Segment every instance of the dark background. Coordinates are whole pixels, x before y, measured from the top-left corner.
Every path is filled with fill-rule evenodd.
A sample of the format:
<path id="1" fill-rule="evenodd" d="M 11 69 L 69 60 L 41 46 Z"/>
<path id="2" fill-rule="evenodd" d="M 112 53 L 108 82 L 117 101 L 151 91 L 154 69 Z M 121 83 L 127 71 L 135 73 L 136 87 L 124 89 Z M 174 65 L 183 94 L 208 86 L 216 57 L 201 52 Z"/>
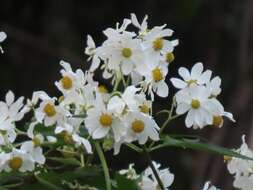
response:
<path id="1" fill-rule="evenodd" d="M 59 79 L 59 61 L 63 59 L 71 63 L 74 68 L 88 68 L 84 51 L 86 43 L 86 35 L 91 33 L 98 45 L 105 39 L 101 31 L 108 27 L 114 27 L 116 22 L 121 22 L 124 18 L 129 17 L 132 12 L 141 20 L 145 14 L 149 15 L 149 22 L 150 26 L 166 24 L 175 31 L 174 36 L 180 40 L 180 44 L 175 51 L 176 59 L 170 67 L 170 76 L 175 76 L 178 68 L 184 66 L 191 68 L 194 63 L 198 61 L 204 62 L 205 68 L 211 69 L 216 75 L 221 75 L 223 92 L 219 98 L 227 110 L 233 112 L 237 122 L 236 124 L 226 123 L 222 129 L 206 128 L 200 131 L 195 131 L 184 128 L 183 117 L 178 123 L 173 122 L 168 129 L 168 133 L 200 134 L 214 143 L 231 148 L 240 146 L 241 140 L 241 134 L 247 134 L 247 139 L 251 147 L 253 147 L 252 131 L 253 121 L 252 75 L 253 71 L 252 63 L 253 1 L 249 0 L 179 0 L 175 1 L 165 0 L 106 0 L 102 1 L 60 0 L 28 1 L 0 0 L 0 29 L 8 33 L 8 38 L 2 45 L 6 53 L 0 56 L 0 94 L 2 98 L 9 88 L 19 96 L 31 97 L 33 90 L 45 90 L 51 95 L 59 95 L 53 83 Z M 165 166 L 169 166 L 176 177 L 172 189 L 186 189 L 199 190 L 205 181 L 210 180 L 215 184 L 225 190 L 231 189 L 232 178 L 226 170 L 222 157 L 193 151 L 184 151 L 177 149 L 165 149 L 153 155 L 153 159 L 160 161 Z M 117 168 L 126 167 L 128 162 L 135 162 L 141 169 L 146 166 L 142 156 L 130 153 L 127 149 L 122 149 L 122 156 L 114 157 L 109 153 L 108 155 L 111 159 L 110 167 Z M 161 109 L 169 105 L 169 99 L 157 99 L 156 109 Z M 103 83 L 108 83 L 99 77 L 95 78 Z M 170 94 L 173 94 L 172 86 Z"/>

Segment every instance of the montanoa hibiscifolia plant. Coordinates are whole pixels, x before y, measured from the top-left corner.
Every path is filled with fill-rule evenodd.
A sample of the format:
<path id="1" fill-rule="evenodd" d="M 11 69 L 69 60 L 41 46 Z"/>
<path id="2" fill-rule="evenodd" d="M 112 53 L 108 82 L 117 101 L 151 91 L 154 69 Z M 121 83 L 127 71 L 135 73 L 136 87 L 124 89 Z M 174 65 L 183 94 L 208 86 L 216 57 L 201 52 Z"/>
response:
<path id="1" fill-rule="evenodd" d="M 96 46 L 91 36 L 87 35 L 87 46 L 85 51 L 91 64 L 90 69 L 84 72 L 80 69 L 73 71 L 69 63 L 60 60 L 61 70 L 61 78 L 54 84 L 63 95 L 59 97 L 52 97 L 43 91 L 34 91 L 31 98 L 24 101 L 24 97 L 15 98 L 13 91 L 7 92 L 4 100 L 0 102 L 0 189 L 28 189 L 32 188 L 43 189 L 99 189 L 110 190 L 114 189 L 125 190 L 162 190 L 173 188 L 174 174 L 167 168 L 152 160 L 152 152 L 167 147 L 174 147 L 213 152 L 223 156 L 229 172 L 234 176 L 233 187 L 245 190 L 252 190 L 253 184 L 253 151 L 248 148 L 244 135 L 242 146 L 238 149 L 231 150 L 208 143 L 195 136 L 165 134 L 163 130 L 179 117 L 183 117 L 187 128 L 198 129 L 214 126 L 218 129 L 223 126 L 223 120 L 227 119 L 235 123 L 232 113 L 226 112 L 218 99 L 221 89 L 221 78 L 213 75 L 211 70 L 204 70 L 203 63 L 196 63 L 190 70 L 181 66 L 178 71 L 179 76 L 168 79 L 169 67 L 174 60 L 174 50 L 179 43 L 178 39 L 171 40 L 173 31 L 165 25 L 152 27 L 148 26 L 147 15 L 140 23 L 133 13 L 129 19 L 124 19 L 122 24 L 117 23 L 115 28 L 107 28 L 103 32 L 107 39 L 100 46 Z M 104 152 L 113 150 L 114 154 L 119 156 L 122 145 L 133 151 L 144 156 L 149 165 L 143 172 L 138 173 L 134 168 L 134 164 L 130 163 L 129 168 L 118 171 L 114 171 L 108 167 Z M 155 95 L 165 99 L 169 94 L 172 102 L 168 102 L 168 108 L 155 113 L 152 108 L 155 103 Z M 104 79 L 111 82 L 112 88 L 108 87 L 93 80 L 93 76 L 96 70 L 100 70 Z M 203 186 L 203 190 L 213 190 L 218 189 L 207 182 Z M 155 119 L 157 115 L 162 115 L 163 123 L 159 126 Z M 0 32 L 0 42 L 4 41 L 7 36 L 4 32 Z M 169 92 L 169 88 L 176 88 L 177 92 L 173 95 Z M 20 120 L 25 120 L 25 126 L 19 126 Z M 98 158 L 101 164 L 96 164 L 94 157 Z M 132 28 L 131 32 L 128 28 Z"/>

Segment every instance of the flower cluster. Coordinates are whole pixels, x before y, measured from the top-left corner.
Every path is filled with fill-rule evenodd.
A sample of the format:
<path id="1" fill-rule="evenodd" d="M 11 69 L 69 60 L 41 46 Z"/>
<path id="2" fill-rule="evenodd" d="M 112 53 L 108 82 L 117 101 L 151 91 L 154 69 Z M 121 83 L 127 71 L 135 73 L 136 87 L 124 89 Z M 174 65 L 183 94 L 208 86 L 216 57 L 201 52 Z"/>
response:
<path id="1" fill-rule="evenodd" d="M 209 125 L 213 125 L 220 128 L 223 124 L 223 117 L 226 117 L 233 121 L 234 121 L 233 116 L 231 113 L 224 111 L 224 108 L 221 103 L 217 100 L 217 96 L 221 93 L 221 81 L 220 77 L 215 77 L 211 79 L 212 72 L 209 70 L 203 71 L 203 63 L 197 63 L 192 67 L 191 71 L 183 67 L 179 68 L 178 72 L 182 79 L 176 78 L 171 78 L 171 81 L 174 86 L 180 90 L 175 94 L 175 98 L 177 105 L 176 113 L 180 115 L 187 112 L 185 123 L 186 127 L 192 127 L 195 129 L 199 128 L 201 129 L 205 126 Z"/>
<path id="2" fill-rule="evenodd" d="M 106 38 L 102 45 L 97 47 L 91 36 L 87 36 L 87 46 L 85 51 L 91 64 L 90 70 L 84 72 L 80 68 L 74 71 L 69 63 L 65 61 L 59 61 L 62 68 L 60 72 L 60 79 L 54 83 L 61 95 L 57 97 L 53 97 L 42 91 L 33 92 L 32 97 L 24 102 L 24 97 L 20 97 L 15 101 L 15 95 L 10 91 L 6 94 L 5 101 L 0 101 L 0 172 L 31 172 L 38 173 L 50 170 L 47 166 L 47 160 L 60 160 L 52 156 L 59 155 L 63 157 L 60 162 L 66 164 L 73 163 L 83 168 L 92 165 L 94 161 L 89 157 L 95 150 L 100 159 L 106 181 L 106 189 L 111 190 L 111 185 L 110 175 L 103 152 L 114 149 L 114 154 L 119 154 L 123 144 L 139 153 L 144 154 L 150 159 L 150 153 L 154 150 L 167 146 L 165 137 L 170 137 L 163 133 L 164 128 L 173 120 L 187 112 L 185 123 L 186 127 L 201 128 L 210 125 L 222 128 L 224 116 L 234 121 L 232 113 L 226 112 L 217 97 L 221 92 L 221 79 L 217 77 L 211 78 L 212 74 L 210 70 L 203 71 L 203 63 L 196 63 L 190 71 L 183 67 L 179 68 L 179 74 L 183 79 L 173 78 L 166 80 L 169 65 L 174 59 L 174 49 L 178 44 L 178 40 L 170 40 L 173 31 L 165 26 L 148 27 L 147 15 L 140 24 L 135 15 L 131 13 L 131 19 L 124 19 L 122 26 L 118 22 L 115 28 L 109 28 L 103 31 Z M 164 190 L 169 188 L 174 180 L 174 176 L 168 168 L 160 170 L 160 164 L 150 161 L 150 165 L 141 175 L 137 174 L 132 165 L 126 170 L 121 170 L 119 173 L 132 180 L 136 181 L 140 190 Z M 234 185 L 245 190 L 250 189 L 252 182 L 252 163 L 246 160 L 242 161 L 233 157 L 228 163 L 229 172 L 235 175 Z M 153 114 L 154 95 L 166 98 L 169 94 L 169 80 L 179 90 L 173 97 L 170 110 L 163 110 L 157 113 Z M 103 79 L 109 79 L 113 87 L 107 87 L 92 78 L 97 69 L 102 69 Z M 169 113 L 161 128 L 153 116 L 162 113 Z M 252 158 L 253 154 L 248 148 L 244 141 L 242 147 L 238 152 Z M 86 187 L 87 184 L 80 184 L 76 181 L 63 181 L 69 186 L 75 186 Z M 202 190 L 216 190 L 208 181 Z M 24 127 L 19 127 L 19 122 L 30 117 Z M 6 38 L 6 33 L 0 32 L 0 43 Z M 172 144 L 176 145 L 181 140 L 179 136 Z M 127 30 L 131 24 L 133 31 Z M 183 137 L 183 143 L 193 141 L 186 141 Z M 179 143 L 181 147 L 185 147 Z"/>
<path id="3" fill-rule="evenodd" d="M 250 160 L 246 160 L 238 158 L 232 157 L 234 158 L 229 157 L 225 157 L 225 161 L 227 162 L 227 167 L 230 174 L 233 174 L 234 178 L 234 182 L 233 183 L 234 187 L 238 188 L 242 190 L 248 190 L 252 189 L 253 185 L 253 162 Z M 252 150 L 248 148 L 248 146 L 245 141 L 245 136 L 243 136 L 242 139 L 242 144 L 240 148 L 236 150 L 237 152 L 241 154 L 250 157 L 248 158 L 253 158 L 253 152 Z"/>

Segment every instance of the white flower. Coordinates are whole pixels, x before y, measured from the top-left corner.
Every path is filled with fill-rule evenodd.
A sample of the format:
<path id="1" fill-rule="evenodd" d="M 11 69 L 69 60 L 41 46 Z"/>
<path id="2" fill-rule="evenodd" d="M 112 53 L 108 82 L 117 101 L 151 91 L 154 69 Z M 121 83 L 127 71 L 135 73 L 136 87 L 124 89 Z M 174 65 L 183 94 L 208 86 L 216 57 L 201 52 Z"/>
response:
<path id="1" fill-rule="evenodd" d="M 233 183 L 234 187 L 238 188 L 242 190 L 250 190 L 252 189 L 253 181 L 253 162 L 250 160 L 242 159 L 233 157 L 227 160 L 227 166 L 229 173 L 234 175 L 234 181 Z M 249 148 L 245 140 L 245 135 L 243 135 L 242 138 L 242 144 L 240 148 L 235 151 L 239 153 L 241 153 L 240 154 L 248 157 L 253 158 L 253 151 L 250 149 Z"/>
<path id="2" fill-rule="evenodd" d="M 64 95 L 70 93 L 74 91 L 78 88 L 80 88 L 85 84 L 86 80 L 85 81 L 85 76 L 82 70 L 79 69 L 75 72 L 74 73 L 70 65 L 70 64 L 62 60 L 61 59 L 60 63 L 63 68 L 60 72 L 61 72 L 62 77 L 60 81 L 56 82 L 55 83 L 55 84 L 57 87 Z"/>
<path id="3" fill-rule="evenodd" d="M 6 33 L 4 32 L 0 32 L 0 43 L 2 43 L 7 37 Z M 4 53 L 4 52 L 1 46 L 0 47 L 0 52 L 3 53 Z"/>
<path id="4" fill-rule="evenodd" d="M 26 152 L 27 151 L 17 149 L 13 149 L 12 152 L 8 153 L 6 153 L 4 162 L 3 166 L 3 170 L 7 172 L 14 171 L 26 172 L 27 171 L 33 171 L 35 167 L 35 164 L 33 159 L 31 155 Z"/>
<path id="5" fill-rule="evenodd" d="M 139 185 L 140 189 L 143 190 L 156 190 L 160 188 L 158 183 L 153 172 L 150 167 L 145 170 L 143 175 L 142 180 Z M 153 166 L 154 165 L 157 172 L 166 190 L 167 189 L 171 186 L 174 180 L 174 174 L 172 174 L 169 170 L 169 168 L 161 169 L 160 168 L 161 165 L 156 163 L 157 162 L 153 162 Z"/>
<path id="6" fill-rule="evenodd" d="M 15 99 L 13 92 L 9 91 L 6 95 L 5 102 L 1 101 L 0 104 L 0 145 L 5 145 L 9 143 L 11 143 L 15 141 L 17 135 L 15 131 L 15 122 L 21 120 L 24 116 L 25 112 L 23 106 L 23 97 L 20 97 L 18 100 L 14 101 Z"/>
<path id="7" fill-rule="evenodd" d="M 219 101 L 214 98 L 210 98 L 210 91 L 203 86 L 195 86 L 195 85 L 180 91 L 176 94 L 176 100 L 177 104 L 176 113 L 180 115 L 185 113 L 188 112 L 185 121 L 186 127 L 189 127 L 188 128 L 192 126 L 196 129 L 197 128 L 202 128 L 207 125 L 211 125 L 213 122 L 213 113 L 218 113 L 222 112 L 221 108 L 223 108 L 223 107 L 219 102 Z"/>
<path id="8" fill-rule="evenodd" d="M 100 65 L 101 59 L 100 61 L 99 54 L 99 49 L 101 48 L 96 48 L 95 42 L 94 41 L 90 35 L 87 35 L 87 46 L 85 50 L 85 54 L 89 55 L 88 61 L 92 60 L 92 62 L 89 70 L 92 72 L 96 70 Z"/>
<path id="9" fill-rule="evenodd" d="M 83 121 L 83 119 L 77 118 L 67 118 L 65 121 L 60 124 L 56 126 L 55 131 L 56 134 L 62 134 L 65 143 L 69 144 L 73 144 L 77 147 L 84 146 L 84 147 L 88 154 L 92 153 L 92 149 L 91 145 L 89 141 L 83 137 L 80 136 L 80 128 L 81 124 Z"/>
<path id="10" fill-rule="evenodd" d="M 127 126 L 127 133 L 125 137 L 124 137 L 126 142 L 132 142 L 136 140 L 138 140 L 139 144 L 145 144 L 149 138 L 155 141 L 159 140 L 159 136 L 158 132 L 159 128 L 158 126 L 152 117 L 148 115 L 141 112 L 140 112 L 132 111 L 134 112 L 130 112 L 125 116 L 124 121 L 124 122 Z"/>
<path id="11" fill-rule="evenodd" d="M 135 169 L 134 168 L 134 164 L 132 163 L 131 165 L 130 163 L 128 169 L 123 169 L 119 171 L 119 174 L 124 175 L 126 175 L 127 178 L 133 180 L 135 180 L 139 178 L 140 176 L 137 174 Z"/>
<path id="12" fill-rule="evenodd" d="M 38 122 L 43 123 L 44 123 L 45 126 L 50 126 L 55 124 L 58 122 L 62 122 L 60 121 L 64 119 L 64 117 L 70 115 L 68 111 L 61 106 L 59 105 L 55 105 L 55 98 L 51 98 L 48 96 L 47 96 L 40 97 L 42 101 L 41 102 L 38 108 L 35 109 L 35 117 Z"/>
<path id="13" fill-rule="evenodd" d="M 209 70 L 205 70 L 207 71 L 203 72 L 203 64 L 201 63 L 197 63 L 192 67 L 191 72 L 186 68 L 184 67 L 179 68 L 179 72 L 178 70 L 179 75 L 183 78 L 183 80 L 176 78 L 171 78 L 171 81 L 174 86 L 179 89 L 182 89 L 188 87 L 192 85 L 200 85 L 207 84 L 210 80 L 212 72 Z M 212 84 L 214 83 L 208 85 L 210 86 L 210 87 L 214 85 L 216 86 L 216 84 Z M 212 82 L 216 83 L 217 78 Z"/>
<path id="14" fill-rule="evenodd" d="M 143 23 L 139 23 L 135 14 L 133 13 L 131 13 L 131 20 L 133 25 L 139 29 L 139 35 L 141 36 L 145 36 L 147 34 L 148 30 L 148 26 L 147 21 L 148 17 L 146 14 L 145 16 L 142 22 Z"/>
<path id="15" fill-rule="evenodd" d="M 124 33 L 120 35 L 119 35 L 117 39 L 115 39 L 115 36 L 111 37 L 112 36 L 107 36 L 108 40 L 104 42 L 103 46 L 104 50 L 104 52 L 106 55 L 106 59 L 108 59 L 108 69 L 115 71 L 121 71 L 125 75 L 129 75 L 133 70 L 136 64 L 139 64 L 142 56 L 142 51 L 139 39 L 133 39 L 133 35 L 130 33 Z"/>
<path id="16" fill-rule="evenodd" d="M 152 101 L 154 99 L 153 90 L 158 96 L 163 97 L 167 97 L 169 92 L 169 89 L 167 84 L 165 81 L 166 75 L 167 77 L 168 69 L 166 65 L 160 64 L 160 61 L 149 56 L 145 58 L 145 65 L 141 66 L 138 68 L 137 68 L 140 74 L 141 73 L 145 78 L 145 80 L 144 81 L 140 83 L 144 90 L 144 91 L 148 91 L 148 92 L 151 96 Z"/>
<path id="17" fill-rule="evenodd" d="M 101 97 L 97 99 L 96 104 L 95 106 L 87 111 L 87 118 L 85 118 L 85 126 L 88 130 L 89 134 L 91 135 L 93 139 L 99 139 L 104 137 L 110 133 L 111 131 L 113 135 L 115 140 L 116 141 L 120 140 L 120 137 L 125 134 L 125 128 L 124 124 L 120 121 L 120 119 L 116 117 L 114 112 L 113 111 L 106 108 L 106 106 L 103 101 Z"/>
<path id="18" fill-rule="evenodd" d="M 206 182 L 202 190 L 220 190 L 214 186 L 210 186 L 210 182 Z"/>

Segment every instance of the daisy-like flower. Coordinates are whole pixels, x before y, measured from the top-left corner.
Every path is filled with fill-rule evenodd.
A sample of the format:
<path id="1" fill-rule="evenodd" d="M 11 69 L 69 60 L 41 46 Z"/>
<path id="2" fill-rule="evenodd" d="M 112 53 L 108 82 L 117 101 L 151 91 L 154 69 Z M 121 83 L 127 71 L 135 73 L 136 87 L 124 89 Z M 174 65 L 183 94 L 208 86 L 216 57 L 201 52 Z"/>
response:
<path id="1" fill-rule="evenodd" d="M 145 170 L 143 175 L 142 178 L 141 182 L 139 184 L 140 189 L 143 190 L 155 190 L 160 189 L 159 185 L 155 177 L 155 176 L 150 167 Z M 153 163 L 158 174 L 163 184 L 165 189 L 167 190 L 172 184 L 174 180 L 174 174 L 172 174 L 169 170 L 169 168 L 161 169 L 160 168 L 161 165 L 156 163 L 157 162 L 153 162 Z"/>
<path id="2" fill-rule="evenodd" d="M 14 142 L 16 138 L 17 135 L 15 131 L 15 122 L 21 120 L 26 112 L 24 108 L 22 107 L 24 106 L 23 101 L 24 98 L 23 97 L 17 98 L 19 99 L 15 101 L 15 97 L 13 93 L 14 92 L 9 91 L 6 95 L 5 100 L 5 102 L 1 101 L 0 104 L 0 145 L 3 145 Z"/>
<path id="3" fill-rule="evenodd" d="M 178 70 L 179 75 L 183 78 L 183 80 L 176 78 L 171 78 L 171 81 L 174 86 L 179 89 L 183 89 L 190 86 L 195 85 L 200 85 L 207 84 L 210 80 L 212 72 L 209 70 L 205 70 L 207 71 L 203 72 L 203 64 L 201 63 L 197 63 L 192 67 L 191 72 L 186 68 L 184 67 L 179 68 L 179 72 Z"/>
<path id="4" fill-rule="evenodd" d="M 13 171 L 25 172 L 28 171 L 33 171 L 35 167 L 35 164 L 33 159 L 31 155 L 25 151 L 20 149 L 13 149 L 12 152 L 8 153 L 5 154 L 5 157 L 3 166 L 2 166 L 4 171 L 8 172 Z"/>
<path id="5" fill-rule="evenodd" d="M 109 69 L 115 71 L 119 71 L 121 70 L 124 75 L 129 75 L 133 70 L 135 66 L 135 65 L 139 63 L 142 56 L 142 52 L 140 40 L 138 39 L 133 39 L 134 35 L 131 33 L 124 33 L 120 35 L 119 35 L 117 39 L 116 40 L 114 35 L 113 37 L 107 35 L 108 39 L 103 45 L 104 47 L 104 51 L 108 60 L 108 65 L 107 65 Z"/>
<path id="6" fill-rule="evenodd" d="M 212 186 L 211 187 L 210 182 L 206 182 L 202 190 L 220 190 L 214 186 Z"/>
<path id="7" fill-rule="evenodd" d="M 155 92 L 158 96 L 163 97 L 167 97 L 169 92 L 169 89 L 167 84 L 165 81 L 166 75 L 167 77 L 168 70 L 167 66 L 159 63 L 161 62 L 157 59 L 154 59 L 154 56 L 153 58 L 148 56 L 147 58 L 146 56 L 145 66 L 144 66 L 137 68 L 140 74 L 141 72 L 145 79 L 144 81 L 140 83 L 144 91 L 148 91 L 148 92 L 151 96 L 152 100 L 154 99 L 154 95 L 153 92 Z"/>
<path id="8" fill-rule="evenodd" d="M 111 131 L 113 135 L 115 140 L 115 141 L 119 141 L 121 137 L 125 134 L 125 128 L 124 124 L 120 121 L 120 119 L 115 116 L 115 113 L 107 108 L 101 97 L 97 97 L 96 105 L 92 108 L 87 111 L 87 116 L 85 119 L 85 126 L 92 137 L 94 139 L 98 139 L 103 138 L 108 135 Z"/>
<path id="9" fill-rule="evenodd" d="M 2 31 L 0 33 L 0 43 L 2 43 L 7 37 L 6 33 Z M 4 52 L 1 46 L 0 47 L 0 52 L 3 53 L 4 53 Z"/>
<path id="10" fill-rule="evenodd" d="M 56 134 L 61 134 L 66 144 L 73 144 L 77 147 L 84 146 L 85 150 L 90 154 L 92 153 L 92 149 L 91 145 L 89 141 L 83 137 L 80 136 L 80 128 L 81 124 L 83 121 L 83 119 L 77 118 L 67 118 L 66 121 L 56 126 L 55 131 Z"/>
<path id="11" fill-rule="evenodd" d="M 231 158 L 226 158 L 227 164 L 227 166 L 229 173 L 234 175 L 234 181 L 233 183 L 234 187 L 238 188 L 242 190 L 248 190 L 252 189 L 253 181 L 253 162 L 250 160 L 242 159 L 233 157 Z M 243 135 L 242 138 L 242 144 L 240 148 L 235 151 L 239 153 L 242 155 L 252 158 L 253 156 L 253 152 L 248 146 L 245 140 L 245 135 Z"/>
<path id="12" fill-rule="evenodd" d="M 85 82 L 85 77 L 83 71 L 79 69 L 75 72 L 74 73 L 70 65 L 70 64 L 62 60 L 60 63 L 63 68 L 60 72 L 61 72 L 62 77 L 60 81 L 56 82 L 55 83 L 55 84 L 60 91 L 65 95 L 66 94 L 74 91 L 78 88 L 82 87 L 86 81 Z"/>
<path id="13" fill-rule="evenodd" d="M 56 123 L 61 121 L 64 117 L 65 116 L 70 115 L 68 111 L 59 105 L 55 105 L 56 98 L 51 98 L 47 95 L 44 96 L 46 97 L 39 97 L 41 98 L 41 102 L 38 108 L 35 109 L 35 117 L 38 122 L 43 123 L 44 123 L 45 126 L 50 126 L 56 124 Z"/>
<path id="14" fill-rule="evenodd" d="M 217 99 L 213 98 L 210 98 L 210 91 L 203 86 L 196 86 L 194 85 L 187 89 L 179 91 L 175 96 L 176 96 L 176 100 L 177 104 L 176 113 L 180 115 L 185 113 L 188 112 L 185 121 L 186 127 L 190 127 L 193 126 L 193 128 L 200 128 L 200 129 L 207 125 L 211 125 L 213 122 L 213 113 L 218 113 L 220 112 L 220 108 L 224 108 L 222 106 Z"/>
<path id="15" fill-rule="evenodd" d="M 158 132 L 159 128 L 157 124 L 154 119 L 150 116 L 141 112 L 132 111 L 134 112 L 130 112 L 125 116 L 124 121 L 124 122 L 127 126 L 127 132 L 125 136 L 125 141 L 128 142 L 132 142 L 138 140 L 139 144 L 145 144 L 149 138 L 155 141 L 159 140 L 159 136 Z"/>
<path id="16" fill-rule="evenodd" d="M 172 36 L 173 32 L 171 29 L 165 28 L 166 26 L 166 24 L 162 26 L 157 26 L 151 29 L 148 32 L 144 37 L 143 46 L 145 51 L 151 55 L 156 57 L 158 56 L 159 58 L 161 54 L 165 54 L 171 52 L 173 52 L 174 48 L 174 47 L 178 45 L 178 40 L 174 40 L 170 41 L 171 40 L 167 40 L 164 38 Z"/>

